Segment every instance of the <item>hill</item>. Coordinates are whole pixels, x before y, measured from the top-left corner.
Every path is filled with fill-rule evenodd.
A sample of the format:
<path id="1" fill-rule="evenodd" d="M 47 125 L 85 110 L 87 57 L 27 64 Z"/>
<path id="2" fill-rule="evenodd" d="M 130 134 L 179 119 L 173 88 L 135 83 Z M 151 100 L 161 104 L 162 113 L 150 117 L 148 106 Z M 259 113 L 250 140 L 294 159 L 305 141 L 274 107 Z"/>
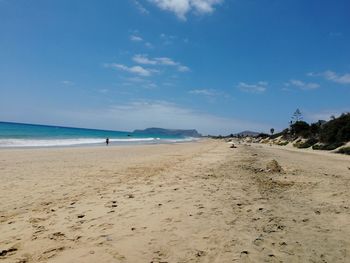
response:
<path id="1" fill-rule="evenodd" d="M 197 130 L 193 129 L 189 130 L 173 129 L 169 129 L 157 128 L 151 127 L 153 128 L 147 128 L 143 130 L 134 130 L 133 133 L 138 134 L 147 134 L 156 135 L 175 136 L 194 137 L 201 137 L 201 134 L 198 133 Z"/>

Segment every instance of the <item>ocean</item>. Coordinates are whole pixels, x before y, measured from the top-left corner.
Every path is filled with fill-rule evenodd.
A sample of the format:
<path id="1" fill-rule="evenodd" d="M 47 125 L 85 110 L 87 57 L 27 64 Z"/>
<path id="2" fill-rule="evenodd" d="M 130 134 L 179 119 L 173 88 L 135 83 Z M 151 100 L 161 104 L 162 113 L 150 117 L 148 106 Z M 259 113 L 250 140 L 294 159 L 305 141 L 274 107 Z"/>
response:
<path id="1" fill-rule="evenodd" d="M 103 145 L 108 137 L 111 145 L 138 144 L 173 143 L 196 140 L 195 138 L 179 136 L 167 136 L 155 134 L 135 134 L 131 132 L 104 130 L 66 127 L 30 124 L 4 122 L 0 122 L 0 148 L 29 147 L 48 147 L 73 146 Z"/>

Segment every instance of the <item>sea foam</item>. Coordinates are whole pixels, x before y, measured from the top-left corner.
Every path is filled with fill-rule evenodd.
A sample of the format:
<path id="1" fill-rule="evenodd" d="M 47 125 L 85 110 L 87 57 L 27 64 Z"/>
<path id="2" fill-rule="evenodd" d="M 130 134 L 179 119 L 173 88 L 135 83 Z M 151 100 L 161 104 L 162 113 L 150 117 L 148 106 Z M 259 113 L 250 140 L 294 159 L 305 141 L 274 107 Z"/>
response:
<path id="1" fill-rule="evenodd" d="M 72 139 L 0 139 L 0 147 L 44 147 L 65 146 L 83 145 L 94 144 L 101 144 L 105 143 L 105 138 L 76 138 Z M 147 142 L 156 141 L 156 138 L 131 138 L 129 139 L 110 139 L 110 143 L 117 142 L 125 143 L 140 142 Z"/>

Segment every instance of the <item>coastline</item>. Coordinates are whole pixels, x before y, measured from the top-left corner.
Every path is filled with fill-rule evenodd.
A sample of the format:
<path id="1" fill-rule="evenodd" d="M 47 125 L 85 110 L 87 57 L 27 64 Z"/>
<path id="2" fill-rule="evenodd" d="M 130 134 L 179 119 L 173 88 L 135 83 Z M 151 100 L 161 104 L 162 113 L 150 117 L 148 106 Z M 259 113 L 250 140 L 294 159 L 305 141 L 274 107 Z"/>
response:
<path id="1" fill-rule="evenodd" d="M 0 146 L 0 151 L 5 150 L 26 149 L 30 150 L 31 149 L 44 149 L 67 148 L 88 148 L 111 147 L 134 146 L 146 145 L 169 144 L 176 144 L 197 142 L 205 139 L 203 138 L 185 138 L 181 139 L 158 139 L 146 140 L 124 141 L 111 141 L 107 147 L 105 142 L 101 138 L 100 143 L 83 143 L 67 145 L 59 145 L 37 146 Z"/>
<path id="2" fill-rule="evenodd" d="M 250 146 L 241 144 L 232 150 L 224 141 L 203 140 L 197 143 L 142 145 L 137 146 L 16 149 L 0 151 L 1 172 L 0 199 L 0 260 L 5 263 L 12 262 L 169 262 L 270 262 L 286 261 L 290 262 L 313 261 L 344 262 L 349 258 L 350 236 L 349 180 L 349 157 L 334 154 L 320 155 L 254 144 Z M 276 159 L 283 169 L 283 173 L 271 173 L 264 169 L 271 159 Z"/>

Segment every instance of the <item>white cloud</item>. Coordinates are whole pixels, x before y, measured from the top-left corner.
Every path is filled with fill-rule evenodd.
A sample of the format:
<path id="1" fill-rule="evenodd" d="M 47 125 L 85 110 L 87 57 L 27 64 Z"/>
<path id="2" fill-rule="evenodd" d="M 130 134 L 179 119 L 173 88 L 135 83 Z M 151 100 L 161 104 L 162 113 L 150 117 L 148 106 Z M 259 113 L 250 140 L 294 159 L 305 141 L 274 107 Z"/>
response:
<path id="1" fill-rule="evenodd" d="M 214 6 L 223 2 L 223 0 L 150 0 L 148 1 L 156 5 L 163 10 L 171 11 L 172 12 L 176 14 L 176 16 L 182 20 L 186 20 L 186 14 L 192 11 L 198 14 L 209 14 L 213 12 L 214 10 Z"/>
<path id="2" fill-rule="evenodd" d="M 158 61 L 150 59 L 146 56 L 148 55 L 142 55 L 138 54 L 136 55 L 132 58 L 134 62 L 139 63 L 137 64 L 141 64 L 156 65 Z"/>
<path id="3" fill-rule="evenodd" d="M 164 57 L 150 58 L 146 55 L 137 54 L 132 58 L 134 62 L 139 63 L 137 64 L 154 65 L 169 66 L 173 66 L 177 68 L 178 71 L 182 72 L 186 72 L 190 71 L 190 68 L 181 64 L 182 63 L 176 62 L 170 58 L 166 57 Z"/>
<path id="4" fill-rule="evenodd" d="M 71 86 L 74 85 L 74 82 L 68 80 L 65 80 L 61 81 L 62 84 L 67 86 Z"/>
<path id="5" fill-rule="evenodd" d="M 146 42 L 145 45 L 147 48 L 152 49 L 154 47 L 153 44 L 149 43 L 151 42 Z"/>
<path id="6" fill-rule="evenodd" d="M 165 101 L 144 101 L 140 100 L 118 105 L 114 105 L 97 110 L 90 110 L 86 109 L 79 111 L 67 111 L 65 114 L 61 113 L 61 118 L 67 122 L 71 122 L 84 127 L 93 127 L 105 129 L 124 130 L 131 130 L 152 127 L 172 128 L 181 129 L 195 129 L 204 134 L 228 134 L 245 130 L 268 131 L 271 125 L 267 125 L 255 122 L 251 122 L 232 118 L 228 118 L 217 116 L 203 112 Z"/>
<path id="7" fill-rule="evenodd" d="M 103 93 L 107 93 L 110 91 L 107 89 L 99 89 L 98 92 Z"/>
<path id="8" fill-rule="evenodd" d="M 143 40 L 143 38 L 139 36 L 135 35 L 131 35 L 130 38 L 131 41 L 138 42 L 142 42 Z"/>
<path id="9" fill-rule="evenodd" d="M 244 82 L 240 82 L 237 87 L 242 91 L 252 93 L 257 93 L 257 94 L 265 92 L 267 88 L 268 84 L 268 83 L 264 81 L 261 81 L 256 84 L 248 84 Z"/>
<path id="10" fill-rule="evenodd" d="M 194 89 L 187 92 L 189 93 L 189 94 L 197 96 L 201 96 L 205 98 L 210 102 L 213 103 L 218 102 L 218 99 L 232 100 L 233 98 L 228 94 L 220 90 L 214 89 Z"/>
<path id="11" fill-rule="evenodd" d="M 158 57 L 160 58 L 155 58 L 156 61 L 161 65 L 176 66 L 180 64 L 174 61 L 170 58 L 166 57 Z"/>
<path id="12" fill-rule="evenodd" d="M 316 83 L 308 83 L 298 80 L 293 79 L 291 80 L 287 83 L 284 85 L 289 86 L 291 85 L 299 88 L 305 90 L 309 90 L 316 89 L 320 87 L 320 85 Z"/>
<path id="13" fill-rule="evenodd" d="M 190 68 L 186 66 L 180 65 L 178 67 L 178 71 L 183 72 L 189 72 L 190 70 Z"/>
<path id="14" fill-rule="evenodd" d="M 320 77 L 320 76 L 326 79 L 327 80 L 340 84 L 350 84 L 350 73 L 340 74 L 330 70 L 328 70 L 326 71 L 321 73 L 317 73 L 311 72 L 307 74 L 307 76 L 314 77 Z"/>
<path id="15" fill-rule="evenodd" d="M 168 35 L 163 33 L 161 35 L 160 33 L 160 38 L 162 41 L 163 45 L 169 45 L 173 44 L 173 43 L 177 38 L 177 36 L 172 35 Z"/>
<path id="16" fill-rule="evenodd" d="M 195 90 L 190 90 L 189 93 L 192 94 L 198 95 L 213 96 L 217 95 L 217 94 L 214 90 L 206 89 L 193 89 Z"/>
<path id="17" fill-rule="evenodd" d="M 135 66 L 129 67 L 122 64 L 112 63 L 107 63 L 106 62 L 105 67 L 110 68 L 121 70 L 130 73 L 135 74 L 141 76 L 150 76 L 154 70 L 146 69 L 140 66 Z"/>
<path id="18" fill-rule="evenodd" d="M 125 79 L 126 81 L 136 83 L 141 83 L 147 81 L 147 80 L 138 76 L 134 77 L 130 77 Z"/>
<path id="19" fill-rule="evenodd" d="M 134 3 L 137 9 L 141 14 L 145 14 L 148 15 L 149 13 L 149 11 L 138 1 L 134 0 Z"/>
<path id="20" fill-rule="evenodd" d="M 350 73 L 347 73 L 343 75 L 341 75 L 335 72 L 329 70 L 321 74 L 326 78 L 326 79 L 340 84 L 350 84 Z"/>

